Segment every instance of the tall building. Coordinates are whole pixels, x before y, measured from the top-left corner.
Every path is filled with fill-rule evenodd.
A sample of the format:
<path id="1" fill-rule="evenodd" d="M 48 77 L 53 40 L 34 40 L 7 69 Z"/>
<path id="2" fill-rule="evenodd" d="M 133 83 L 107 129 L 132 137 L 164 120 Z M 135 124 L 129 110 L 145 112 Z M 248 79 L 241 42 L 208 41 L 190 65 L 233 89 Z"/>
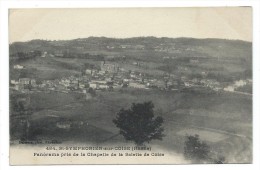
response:
<path id="1" fill-rule="evenodd" d="M 118 64 L 107 63 L 106 61 L 102 61 L 101 64 L 101 71 L 104 71 L 110 73 L 114 73 L 118 72 L 119 68 Z"/>

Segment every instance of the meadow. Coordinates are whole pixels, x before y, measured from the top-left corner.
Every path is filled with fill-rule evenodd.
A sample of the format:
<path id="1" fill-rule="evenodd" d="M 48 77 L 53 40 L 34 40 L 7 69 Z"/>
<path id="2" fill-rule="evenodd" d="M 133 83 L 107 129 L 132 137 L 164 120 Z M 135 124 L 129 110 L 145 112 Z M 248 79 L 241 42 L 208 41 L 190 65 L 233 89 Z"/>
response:
<path id="1" fill-rule="evenodd" d="M 106 91 L 97 91 L 97 96 L 86 101 L 84 94 L 62 93 L 55 92 L 31 94 L 32 107 L 34 105 L 34 111 L 30 118 L 32 130 L 30 133 L 34 139 L 53 139 L 64 142 L 103 144 L 122 144 L 126 142 L 119 134 L 118 136 L 119 131 L 112 122 L 119 110 L 123 108 L 128 109 L 133 102 L 138 103 L 146 101 L 152 101 L 155 106 L 155 116 L 161 115 L 164 119 L 164 132 L 165 136 L 162 141 L 153 141 L 148 145 L 158 145 L 168 150 L 180 153 L 183 153 L 184 142 L 186 135 L 200 135 L 202 140 L 208 143 L 213 148 L 215 152 L 226 157 L 231 163 L 242 162 L 247 163 L 251 161 L 252 156 L 251 148 L 252 150 L 252 98 L 242 95 L 228 94 L 224 93 L 218 94 L 213 93 L 209 94 L 193 94 L 182 92 L 173 91 L 147 90 L 139 90 L 128 88 L 110 92 Z M 84 125 L 80 128 L 62 129 L 57 127 L 56 123 L 61 120 L 78 121 L 84 122 Z"/>

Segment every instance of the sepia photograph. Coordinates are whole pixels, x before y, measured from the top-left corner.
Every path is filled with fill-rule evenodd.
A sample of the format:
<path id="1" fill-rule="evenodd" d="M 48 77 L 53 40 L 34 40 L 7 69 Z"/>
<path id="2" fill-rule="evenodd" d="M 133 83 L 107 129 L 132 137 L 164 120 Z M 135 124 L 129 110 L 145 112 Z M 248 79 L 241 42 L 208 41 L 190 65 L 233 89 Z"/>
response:
<path id="1" fill-rule="evenodd" d="M 249 164 L 253 164 L 253 90 L 252 7 L 243 7 L 192 7 L 148 8 L 66 8 L 9 9 L 9 103 L 10 165 L 94 164 Z"/>

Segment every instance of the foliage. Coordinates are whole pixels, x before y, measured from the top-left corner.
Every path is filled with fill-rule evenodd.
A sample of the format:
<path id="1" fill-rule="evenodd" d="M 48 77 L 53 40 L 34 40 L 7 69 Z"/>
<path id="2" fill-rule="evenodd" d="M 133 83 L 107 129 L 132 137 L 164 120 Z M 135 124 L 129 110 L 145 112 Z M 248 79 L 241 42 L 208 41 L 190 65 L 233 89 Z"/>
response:
<path id="1" fill-rule="evenodd" d="M 201 161 L 207 161 L 209 159 L 210 147 L 204 142 L 200 141 L 199 136 L 199 135 L 195 134 L 197 135 L 193 136 L 192 135 L 185 137 L 187 138 L 185 142 L 184 150 L 184 154 L 185 158 L 192 160 Z"/>
<path id="2" fill-rule="evenodd" d="M 96 96 L 96 92 L 93 88 L 89 88 L 88 93 L 90 93 L 92 97 L 95 97 Z"/>
<path id="3" fill-rule="evenodd" d="M 253 93 L 252 84 L 247 84 L 244 86 L 242 86 L 235 89 L 237 91 L 248 93 L 252 94 Z"/>
<path id="4" fill-rule="evenodd" d="M 226 160 L 224 156 L 219 156 L 215 159 L 213 159 L 214 163 L 217 164 L 221 164 L 225 163 Z"/>
<path id="5" fill-rule="evenodd" d="M 120 134 L 122 134 L 126 140 L 134 141 L 136 145 L 142 145 L 146 142 L 149 142 L 154 139 L 162 140 L 163 136 L 163 126 L 162 128 L 163 118 L 159 116 L 155 118 L 154 116 L 154 112 L 153 110 L 154 106 L 152 102 L 146 102 L 142 103 L 133 103 L 131 108 L 127 110 L 123 109 L 121 109 L 117 115 L 116 119 L 112 120 L 119 129 L 120 127 Z"/>
<path id="6" fill-rule="evenodd" d="M 18 101 L 13 99 L 12 101 L 11 99 L 10 105 L 11 103 L 11 108 L 16 112 L 21 112 L 21 113 L 25 110 L 24 103 L 22 101 Z"/>
<path id="7" fill-rule="evenodd" d="M 24 85 L 24 89 L 27 89 L 31 91 L 33 87 L 31 84 L 26 84 L 28 85 Z"/>

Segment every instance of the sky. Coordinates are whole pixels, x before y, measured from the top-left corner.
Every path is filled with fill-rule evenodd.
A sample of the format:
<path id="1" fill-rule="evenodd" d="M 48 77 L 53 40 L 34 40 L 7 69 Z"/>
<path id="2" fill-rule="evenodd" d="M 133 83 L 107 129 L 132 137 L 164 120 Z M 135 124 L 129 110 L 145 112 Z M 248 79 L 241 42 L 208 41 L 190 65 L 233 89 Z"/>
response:
<path id="1" fill-rule="evenodd" d="M 235 39 L 248 41 L 252 41 L 252 9 L 249 7 L 235 7 L 189 8 L 184 8 L 99 8 L 64 9 L 9 9 L 9 42 L 24 41 L 28 41 L 33 39 L 56 40 L 64 40 L 82 38 L 86 38 L 91 36 L 100 37 L 102 36 L 114 38 L 120 38 L 137 37 L 141 36 L 170 37 L 174 38 L 179 37 L 208 38 Z"/>

